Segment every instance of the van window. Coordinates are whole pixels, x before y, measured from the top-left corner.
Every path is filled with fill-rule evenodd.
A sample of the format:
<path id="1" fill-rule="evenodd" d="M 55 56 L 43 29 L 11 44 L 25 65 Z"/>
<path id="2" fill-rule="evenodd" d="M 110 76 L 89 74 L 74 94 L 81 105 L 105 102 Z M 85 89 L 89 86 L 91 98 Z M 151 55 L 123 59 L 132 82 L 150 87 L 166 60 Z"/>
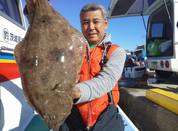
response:
<path id="1" fill-rule="evenodd" d="M 18 1 L 16 0 L 0 0 L 0 13 L 2 13 L 11 18 L 21 25 L 22 25 L 22 20 L 21 19 L 19 10 L 18 5 Z"/>
<path id="2" fill-rule="evenodd" d="M 147 35 L 146 48 L 148 58 L 149 57 L 158 57 L 173 56 L 173 29 L 165 6 L 164 4 L 161 8 L 151 14 L 150 18 L 149 16 Z M 168 3 L 167 5 L 170 13 L 171 20 L 173 20 L 172 8 L 172 4 Z"/>
<path id="3" fill-rule="evenodd" d="M 153 38 L 155 38 L 158 37 L 156 38 L 160 37 L 164 37 L 164 27 L 163 23 L 154 23 L 153 25 L 152 23 L 151 30 L 151 37 Z"/>

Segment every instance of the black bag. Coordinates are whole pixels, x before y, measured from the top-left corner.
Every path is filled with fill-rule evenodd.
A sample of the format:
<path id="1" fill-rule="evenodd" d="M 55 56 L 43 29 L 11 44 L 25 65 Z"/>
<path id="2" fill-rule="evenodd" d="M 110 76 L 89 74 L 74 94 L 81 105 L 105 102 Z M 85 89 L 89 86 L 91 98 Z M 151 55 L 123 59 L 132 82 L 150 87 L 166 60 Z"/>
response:
<path id="1" fill-rule="evenodd" d="M 97 121 L 96 123 L 92 128 L 88 129 L 87 129 L 85 125 L 83 124 L 82 119 L 78 110 L 75 106 L 72 109 L 71 113 L 60 128 L 59 131 L 124 131 L 124 123 L 122 119 L 122 118 L 118 112 L 118 110 L 116 106 L 112 104 L 110 104 L 100 116 Z"/>
<path id="2" fill-rule="evenodd" d="M 61 126 L 60 125 L 59 131 L 86 131 L 86 127 L 83 122 L 82 118 L 79 112 L 79 111 L 75 105 L 72 107 L 72 109 L 70 115 L 69 115 Z"/>
<path id="3" fill-rule="evenodd" d="M 93 131 L 124 131 L 124 120 L 123 122 L 122 118 L 118 112 L 118 110 L 116 106 L 112 104 L 111 103 L 101 115 L 94 126 L 92 130 Z"/>

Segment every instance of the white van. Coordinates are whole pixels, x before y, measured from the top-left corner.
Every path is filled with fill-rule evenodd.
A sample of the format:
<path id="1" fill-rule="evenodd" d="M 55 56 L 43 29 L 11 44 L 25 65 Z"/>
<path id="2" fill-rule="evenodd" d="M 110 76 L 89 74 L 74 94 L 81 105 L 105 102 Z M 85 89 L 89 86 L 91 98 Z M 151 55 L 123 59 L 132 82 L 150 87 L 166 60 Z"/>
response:
<path id="1" fill-rule="evenodd" d="M 178 74 L 178 0 L 128 0 L 111 0 L 111 3 L 109 9 L 109 17 L 111 18 L 115 18 L 131 16 L 149 16 L 148 20 L 146 36 L 146 49 L 147 63 L 147 67 L 150 69 L 155 70 L 156 73 L 158 77 L 167 78 L 168 78 L 174 73 Z"/>

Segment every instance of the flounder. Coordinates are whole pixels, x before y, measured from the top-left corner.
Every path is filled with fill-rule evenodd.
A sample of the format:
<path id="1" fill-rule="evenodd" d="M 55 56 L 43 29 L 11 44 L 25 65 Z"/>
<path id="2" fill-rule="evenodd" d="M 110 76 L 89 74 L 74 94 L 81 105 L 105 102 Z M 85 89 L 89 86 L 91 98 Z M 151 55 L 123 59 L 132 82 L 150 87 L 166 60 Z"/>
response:
<path id="1" fill-rule="evenodd" d="M 85 45 L 86 41 L 82 34 L 74 28 L 58 13 L 51 7 L 47 0 L 36 0 L 33 9 L 28 7 L 30 14 L 29 13 L 30 20 L 30 24 L 27 32 L 25 37 L 22 42 L 17 45 L 15 49 L 15 55 L 18 66 L 20 71 L 23 88 L 27 98 L 30 103 L 35 109 L 44 119 L 47 123 L 50 128 L 57 130 L 61 124 L 69 114 L 71 110 L 73 102 L 70 95 L 71 91 L 75 84 L 78 79 L 78 75 L 82 61 L 82 59 L 85 53 Z M 29 6 L 27 1 L 27 7 Z"/>

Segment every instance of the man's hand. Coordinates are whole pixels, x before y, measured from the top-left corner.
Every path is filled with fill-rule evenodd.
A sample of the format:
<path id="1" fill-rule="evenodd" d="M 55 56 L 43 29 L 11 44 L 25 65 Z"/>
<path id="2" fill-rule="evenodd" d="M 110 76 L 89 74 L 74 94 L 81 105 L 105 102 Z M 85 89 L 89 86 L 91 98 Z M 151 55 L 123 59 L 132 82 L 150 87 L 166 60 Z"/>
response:
<path id="1" fill-rule="evenodd" d="M 80 89 L 76 86 L 73 88 L 72 89 L 71 97 L 74 99 L 76 99 L 80 98 L 81 94 L 81 93 Z"/>

